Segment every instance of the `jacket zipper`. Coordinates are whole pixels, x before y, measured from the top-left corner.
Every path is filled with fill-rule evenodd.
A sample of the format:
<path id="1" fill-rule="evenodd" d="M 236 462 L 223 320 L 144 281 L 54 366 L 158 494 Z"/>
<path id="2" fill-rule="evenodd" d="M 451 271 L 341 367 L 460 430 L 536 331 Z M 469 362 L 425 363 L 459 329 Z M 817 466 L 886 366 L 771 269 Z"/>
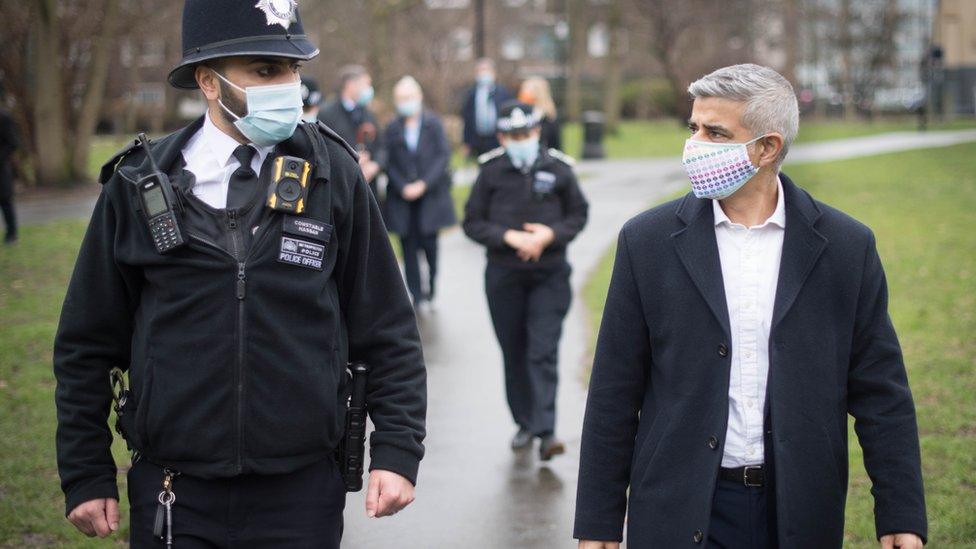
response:
<path id="1" fill-rule="evenodd" d="M 245 389 L 244 382 L 245 347 L 244 330 L 245 326 L 244 307 L 244 300 L 246 296 L 246 280 L 245 263 L 242 261 L 238 263 L 237 284 L 238 314 L 238 328 L 237 333 L 238 337 L 237 376 L 237 410 L 238 414 L 237 423 L 237 470 L 239 474 L 243 472 L 242 458 L 243 454 L 244 393 Z"/>
<path id="2" fill-rule="evenodd" d="M 246 270 L 246 261 L 270 231 L 270 219 L 267 227 L 262 227 L 260 238 L 253 241 L 246 257 L 241 259 L 241 243 L 238 231 L 239 223 L 236 210 L 227 210 L 228 224 L 231 233 L 232 253 L 225 250 L 213 242 L 197 235 L 191 234 L 191 238 L 232 258 L 237 265 L 236 298 L 238 303 L 237 320 L 237 346 L 236 367 L 237 416 L 236 467 L 238 474 L 243 473 L 244 400 L 245 396 L 244 374 L 246 359 L 244 330 L 245 326 Z"/>

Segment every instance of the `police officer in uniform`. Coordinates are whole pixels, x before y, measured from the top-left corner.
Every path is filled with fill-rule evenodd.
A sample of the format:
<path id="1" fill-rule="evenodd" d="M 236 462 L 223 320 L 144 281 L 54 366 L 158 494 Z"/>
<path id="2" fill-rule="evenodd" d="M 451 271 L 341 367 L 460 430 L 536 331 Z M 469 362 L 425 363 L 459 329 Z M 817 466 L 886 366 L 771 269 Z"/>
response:
<path id="1" fill-rule="evenodd" d="M 515 451 L 531 447 L 535 437 L 540 439 L 539 455 L 543 461 L 564 452 L 563 444 L 555 437 L 555 406 L 558 375 L 558 346 L 563 320 L 568 310 L 572 294 L 569 281 L 571 269 L 566 258 L 566 247 L 583 228 L 587 220 L 588 205 L 578 185 L 571 158 L 557 150 L 541 148 L 539 140 L 541 114 L 525 103 L 511 102 L 501 108 L 497 122 L 497 136 L 502 146 L 479 157 L 480 171 L 465 208 L 464 232 L 472 239 L 486 247 L 488 258 L 485 276 L 486 293 L 495 332 L 503 353 L 508 404 L 518 430 L 511 444 Z"/>
<path id="2" fill-rule="evenodd" d="M 109 373 L 115 367 L 128 371 L 129 391 L 118 401 L 120 430 L 134 452 L 127 483 L 131 508 L 131 547 L 151 547 L 171 540 L 176 547 L 339 547 L 346 487 L 334 456 L 343 436 L 348 384 L 345 365 L 362 360 L 372 368 L 365 389 L 372 424 L 366 513 L 371 517 L 391 515 L 410 503 L 423 450 L 426 403 L 425 369 L 415 319 L 380 213 L 359 169 L 355 152 L 323 124 L 299 124 L 302 108 L 298 67 L 319 52 L 305 37 L 295 0 L 186 0 L 183 17 L 184 58 L 169 79 L 178 88 L 200 88 L 209 106 L 204 117 L 149 146 L 156 166 L 172 180 L 185 245 L 161 253 L 146 221 L 160 204 L 139 193 L 154 168 L 144 148 L 133 146 L 121 152 L 102 169 L 102 188 L 70 282 L 55 343 L 58 466 L 69 520 L 87 536 L 108 536 L 119 527 L 117 478 L 107 421 L 112 400 Z M 301 211 L 282 212 L 269 198 L 278 156 L 304 158 L 311 168 Z"/>

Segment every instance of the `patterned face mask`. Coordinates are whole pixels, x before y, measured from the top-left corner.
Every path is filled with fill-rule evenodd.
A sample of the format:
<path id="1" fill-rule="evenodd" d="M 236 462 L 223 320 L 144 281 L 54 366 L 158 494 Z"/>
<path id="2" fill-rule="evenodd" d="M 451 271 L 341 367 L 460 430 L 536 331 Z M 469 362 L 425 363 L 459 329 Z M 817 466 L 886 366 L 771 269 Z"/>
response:
<path id="1" fill-rule="evenodd" d="M 749 159 L 747 146 L 766 136 L 762 135 L 744 143 L 716 143 L 687 139 L 685 145 L 682 160 L 686 173 L 691 181 L 692 189 L 696 197 L 720 200 L 732 195 L 753 177 L 759 170 Z"/>

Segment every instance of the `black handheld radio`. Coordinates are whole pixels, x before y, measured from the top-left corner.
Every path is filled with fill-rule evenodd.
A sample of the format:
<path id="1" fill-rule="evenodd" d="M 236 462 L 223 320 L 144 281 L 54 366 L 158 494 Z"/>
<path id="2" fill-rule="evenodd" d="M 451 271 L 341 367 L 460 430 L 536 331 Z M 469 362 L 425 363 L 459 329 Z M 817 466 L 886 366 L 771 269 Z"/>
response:
<path id="1" fill-rule="evenodd" d="M 140 133 L 138 139 L 146 154 L 152 170 L 150 174 L 142 178 L 136 183 L 150 233 L 157 251 L 163 255 L 183 247 L 187 243 L 182 232 L 178 215 L 179 203 L 172 189 L 169 179 L 159 168 L 151 154 L 147 137 L 144 133 Z"/>
<path id="2" fill-rule="evenodd" d="M 366 404 L 366 385 L 369 367 L 361 363 L 354 363 L 349 366 L 352 376 L 352 389 L 346 416 L 345 432 L 340 453 L 341 457 L 341 473 L 348 492 L 357 492 L 362 489 L 363 481 L 367 411 Z"/>

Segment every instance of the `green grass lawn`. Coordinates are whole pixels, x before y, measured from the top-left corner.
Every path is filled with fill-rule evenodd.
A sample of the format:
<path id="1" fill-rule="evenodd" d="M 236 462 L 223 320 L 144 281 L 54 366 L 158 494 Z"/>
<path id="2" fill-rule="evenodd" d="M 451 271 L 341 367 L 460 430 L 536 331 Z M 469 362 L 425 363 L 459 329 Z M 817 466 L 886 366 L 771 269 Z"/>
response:
<path id="1" fill-rule="evenodd" d="M 818 199 L 839 208 L 870 226 L 875 232 L 889 282 L 890 312 L 901 340 L 918 414 L 932 547 L 976 547 L 976 407 L 976 238 L 976 175 L 973 171 L 976 143 L 946 148 L 917 151 L 830 163 L 790 166 L 789 175 Z M 869 480 L 863 470 L 862 455 L 851 430 L 851 477 L 847 508 L 847 547 L 876 547 Z M 584 290 L 584 299 L 596 324 L 602 312 L 613 261 L 612 251 L 594 272 Z"/>
<path id="2" fill-rule="evenodd" d="M 63 501 L 56 469 L 54 437 L 56 421 L 53 397 L 54 383 L 51 362 L 53 336 L 58 320 L 60 307 L 86 223 L 79 221 L 65 221 L 23 230 L 17 246 L 0 247 L 0 357 L 0 469 L 0 547 L 105 547 L 108 542 L 91 540 L 76 532 L 63 516 Z M 118 440 L 115 449 L 118 464 L 128 464 L 123 444 Z M 124 539 L 128 530 L 128 520 L 124 517 L 118 539 Z M 120 480 L 123 492 L 125 476 L 121 475 Z"/>

